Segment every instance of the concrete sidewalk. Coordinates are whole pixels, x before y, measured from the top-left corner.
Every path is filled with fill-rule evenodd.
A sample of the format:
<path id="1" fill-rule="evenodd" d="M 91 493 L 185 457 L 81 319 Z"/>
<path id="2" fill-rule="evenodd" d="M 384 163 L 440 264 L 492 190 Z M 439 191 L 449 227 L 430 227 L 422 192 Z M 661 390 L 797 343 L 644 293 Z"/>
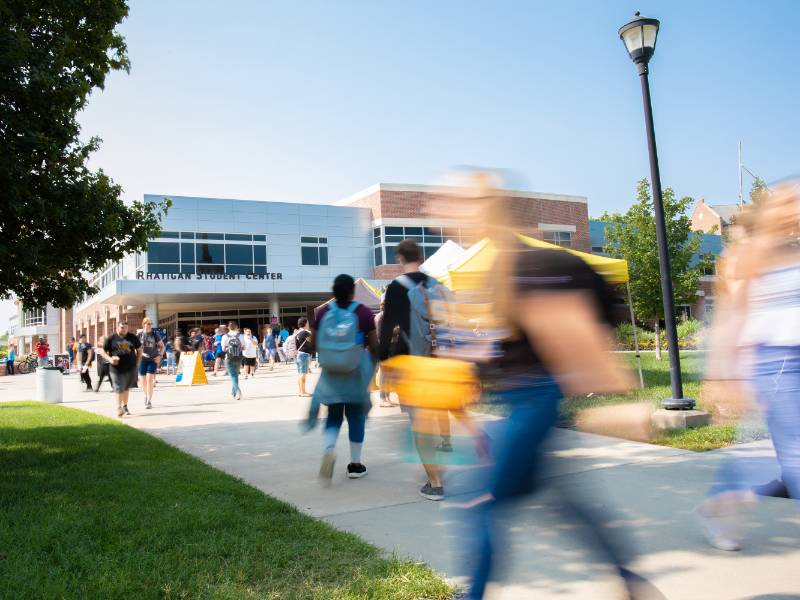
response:
<path id="1" fill-rule="evenodd" d="M 456 582 L 465 582 L 464 560 L 468 543 L 459 510 L 421 498 L 416 492 L 425 480 L 420 466 L 407 461 L 407 419 L 396 409 L 375 408 L 369 418 L 363 456 L 370 475 L 360 480 L 346 480 L 344 469 L 348 459 L 346 428 L 339 442 L 339 461 L 332 487 L 323 490 L 315 481 L 322 448 L 319 429 L 303 436 L 299 430 L 308 401 L 297 397 L 293 370 L 279 366 L 273 373 L 261 369 L 255 379 L 241 381 L 244 395 L 240 402 L 231 401 L 228 377 L 212 378 L 208 386 L 177 388 L 161 375 L 152 410 L 144 411 L 141 391 L 132 391 L 128 424 L 149 432 L 256 487 L 338 527 L 358 534 L 384 549 L 424 560 Z M 707 546 L 689 514 L 704 493 L 720 461 L 737 453 L 756 463 L 761 480 L 767 481 L 778 472 L 768 441 L 725 450 L 699 454 L 559 429 L 553 437 L 551 487 L 588 501 L 611 520 L 610 527 L 633 542 L 638 558 L 632 564 L 634 571 L 654 587 L 653 598 L 696 599 L 800 598 L 800 513 L 797 502 L 766 498 L 748 519 L 747 547 L 740 553 L 721 552 Z M 508 519 L 509 533 L 503 545 L 511 551 L 502 560 L 502 582 L 492 588 L 491 598 L 616 598 L 619 587 L 600 554 L 584 541 L 574 523 L 560 519 L 560 496 L 550 491 L 524 501 Z M 65 376 L 65 405 L 116 418 L 112 393 L 82 393 L 77 375 Z M 34 376 L 0 377 L 0 401 L 35 398 Z M 470 475 L 469 468 L 449 469 L 445 489 L 458 489 Z"/>

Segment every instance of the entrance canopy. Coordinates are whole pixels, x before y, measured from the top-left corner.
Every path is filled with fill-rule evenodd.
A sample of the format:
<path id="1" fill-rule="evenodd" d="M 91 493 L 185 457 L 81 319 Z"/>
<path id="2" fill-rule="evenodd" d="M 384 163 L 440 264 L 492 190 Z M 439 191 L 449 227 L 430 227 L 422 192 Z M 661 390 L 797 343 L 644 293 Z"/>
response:
<path id="1" fill-rule="evenodd" d="M 436 279 L 441 279 L 447 276 L 449 267 L 460 260 L 466 252 L 464 248 L 452 240 L 447 240 L 443 245 L 420 266 L 420 271 Z"/>
<path id="2" fill-rule="evenodd" d="M 379 290 L 373 286 L 363 278 L 358 278 L 355 282 L 355 293 L 354 300 L 359 303 L 364 305 L 374 312 L 380 311 L 380 302 L 381 294 Z M 315 318 L 323 307 L 334 301 L 334 297 L 330 299 L 321 305 L 317 306 L 314 310 Z"/>
<path id="3" fill-rule="evenodd" d="M 498 251 L 489 238 L 485 238 L 468 249 L 456 264 L 451 265 L 446 276 L 439 278 L 450 289 L 457 290 L 475 289 L 482 286 L 486 276 L 492 268 Z M 556 249 L 569 252 L 581 258 L 610 284 L 622 284 L 627 283 L 629 278 L 627 262 L 623 259 L 617 259 L 595 255 L 559 246 L 517 233 L 518 239 L 526 245 L 532 247 Z"/>

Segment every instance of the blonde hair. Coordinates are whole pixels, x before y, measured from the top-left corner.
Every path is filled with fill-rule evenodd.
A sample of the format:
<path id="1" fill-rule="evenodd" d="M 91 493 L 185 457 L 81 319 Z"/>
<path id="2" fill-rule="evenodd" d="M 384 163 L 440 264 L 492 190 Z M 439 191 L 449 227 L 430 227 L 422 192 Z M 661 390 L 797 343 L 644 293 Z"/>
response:
<path id="1" fill-rule="evenodd" d="M 149 317 L 145 317 L 142 321 L 142 326 L 143 326 L 149 323 L 150 324 L 152 325 L 153 321 Z"/>

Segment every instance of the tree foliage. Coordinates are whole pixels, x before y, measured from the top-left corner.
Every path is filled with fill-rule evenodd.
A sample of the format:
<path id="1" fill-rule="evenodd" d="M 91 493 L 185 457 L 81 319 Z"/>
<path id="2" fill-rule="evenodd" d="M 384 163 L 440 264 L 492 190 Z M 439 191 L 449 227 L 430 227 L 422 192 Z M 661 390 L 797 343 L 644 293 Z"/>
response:
<path id="1" fill-rule="evenodd" d="M 770 194 L 769 188 L 766 182 L 760 177 L 756 177 L 752 184 L 750 194 L 750 200 L 752 204 L 756 205 L 767 199 Z"/>
<path id="2" fill-rule="evenodd" d="M 623 214 L 604 214 L 600 219 L 610 223 L 605 232 L 606 245 L 604 249 L 610 256 L 627 259 L 630 275 L 630 288 L 635 312 L 639 319 L 656 322 L 664 317 L 661 288 L 659 262 L 654 213 L 649 180 L 643 179 L 638 182 L 636 202 Z M 691 197 L 676 198 L 671 187 L 662 191 L 675 304 L 692 304 L 696 299 L 700 277 L 711 262 L 710 257 L 695 258 L 701 243 L 701 234 L 691 231 L 691 222 L 686 210 L 694 202 Z"/>
<path id="3" fill-rule="evenodd" d="M 15 294 L 28 306 L 41 306 L 48 302 L 66 308 L 94 290 L 83 276 L 146 246 L 148 238 L 158 231 L 160 219 L 170 205 L 168 199 L 156 204 L 139 202 L 127 204 L 121 198 L 122 189 L 101 170 L 91 171 L 86 164 L 89 157 L 99 146 L 99 137 L 82 142 L 76 114 L 86 106 L 91 90 L 103 87 L 108 72 L 129 69 L 125 41 L 115 28 L 129 13 L 125 0 L 73 0 L 62 2 L 43 0 L 0 0 L 0 200 L 0 297 Z"/>

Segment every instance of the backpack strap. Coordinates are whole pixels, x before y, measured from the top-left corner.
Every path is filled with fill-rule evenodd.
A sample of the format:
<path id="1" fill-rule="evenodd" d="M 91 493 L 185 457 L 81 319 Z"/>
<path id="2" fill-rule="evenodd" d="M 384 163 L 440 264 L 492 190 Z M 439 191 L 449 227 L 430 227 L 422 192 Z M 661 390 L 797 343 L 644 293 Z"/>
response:
<path id="1" fill-rule="evenodd" d="M 353 301 L 348 307 L 346 310 L 351 313 L 355 313 L 355 312 L 360 305 L 357 301 Z"/>
<path id="2" fill-rule="evenodd" d="M 397 277 L 395 281 L 399 283 L 409 291 L 415 288 L 417 285 L 412 278 L 410 278 L 406 273 Z"/>

